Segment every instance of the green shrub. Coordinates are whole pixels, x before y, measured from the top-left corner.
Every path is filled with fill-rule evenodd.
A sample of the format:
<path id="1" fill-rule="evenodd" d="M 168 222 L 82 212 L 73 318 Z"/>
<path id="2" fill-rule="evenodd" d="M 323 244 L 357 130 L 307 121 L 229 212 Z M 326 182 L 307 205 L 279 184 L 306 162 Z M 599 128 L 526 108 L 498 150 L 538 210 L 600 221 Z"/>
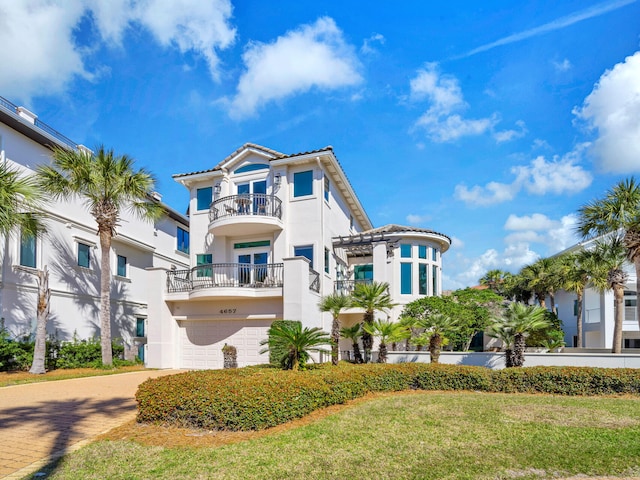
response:
<path id="1" fill-rule="evenodd" d="M 340 404 L 368 393 L 414 389 L 429 390 L 467 390 L 493 392 L 543 393 L 569 395 L 640 394 L 640 371 L 633 369 L 615 369 L 552 367 L 519 368 L 493 371 L 483 367 L 419 364 L 413 363 L 384 365 L 380 364 L 355 365 L 342 363 L 338 367 L 322 366 L 305 371 L 282 371 L 271 368 L 251 367 L 234 370 L 195 371 L 148 380 L 141 385 L 136 395 L 138 406 L 138 421 L 143 422 L 174 424 L 199 428 L 222 430 L 258 430 L 274 426 L 303 416 L 325 406 Z"/>

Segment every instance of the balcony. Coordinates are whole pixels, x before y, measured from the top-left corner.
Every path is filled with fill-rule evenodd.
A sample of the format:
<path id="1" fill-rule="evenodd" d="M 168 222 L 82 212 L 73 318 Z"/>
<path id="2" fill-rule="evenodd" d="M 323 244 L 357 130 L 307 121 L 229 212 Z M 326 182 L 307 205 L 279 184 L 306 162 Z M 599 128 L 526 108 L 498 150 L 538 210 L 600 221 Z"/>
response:
<path id="1" fill-rule="evenodd" d="M 357 284 L 370 284 L 374 281 L 371 279 L 358 279 L 356 280 L 339 280 L 334 282 L 334 290 L 336 293 L 340 293 L 344 295 L 348 295 L 352 294 Z"/>
<path id="2" fill-rule="evenodd" d="M 282 291 L 284 272 L 284 267 L 282 263 L 272 264 L 257 264 L 224 263 L 220 264 L 205 264 L 186 270 L 173 270 L 167 272 L 167 290 L 168 294 L 183 293 L 188 293 L 190 297 L 263 297 L 282 296 Z"/>
<path id="3" fill-rule="evenodd" d="M 249 233 L 260 234 L 282 230 L 282 201 L 274 195 L 260 194 L 255 193 L 228 196 L 215 200 L 211 205 L 209 216 L 209 231 L 215 235 L 221 235 L 230 236 Z"/>

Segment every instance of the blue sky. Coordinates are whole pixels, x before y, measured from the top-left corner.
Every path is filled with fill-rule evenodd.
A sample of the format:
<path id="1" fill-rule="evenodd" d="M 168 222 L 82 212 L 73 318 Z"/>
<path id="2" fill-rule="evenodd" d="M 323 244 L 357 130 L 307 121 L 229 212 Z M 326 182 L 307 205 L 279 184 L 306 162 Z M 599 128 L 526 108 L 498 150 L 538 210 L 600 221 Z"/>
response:
<path id="1" fill-rule="evenodd" d="M 334 1 L 111 0 L 0 0 L 1 63 L 0 95 L 35 112 L 44 121 L 78 143 L 92 147 L 101 143 L 127 154 L 155 173 L 163 200 L 181 212 L 187 207 L 187 191 L 171 179 L 172 174 L 210 168 L 245 142 L 254 142 L 288 154 L 332 145 L 375 226 L 396 223 L 434 229 L 453 237 L 453 246 L 444 258 L 445 289 L 473 285 L 491 267 L 514 271 L 541 256 L 548 256 L 574 243 L 575 212 L 583 203 L 600 196 L 618 180 L 640 172 L 640 1 L 562 1 L 406 2 Z"/>

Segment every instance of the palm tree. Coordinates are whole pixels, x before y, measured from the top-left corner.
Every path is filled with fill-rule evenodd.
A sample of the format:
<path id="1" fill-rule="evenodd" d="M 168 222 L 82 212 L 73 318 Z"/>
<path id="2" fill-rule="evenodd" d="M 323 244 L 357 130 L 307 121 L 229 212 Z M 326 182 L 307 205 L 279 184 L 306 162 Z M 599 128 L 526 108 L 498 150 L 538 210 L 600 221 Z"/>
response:
<path id="1" fill-rule="evenodd" d="M 560 270 L 561 263 L 555 258 L 542 258 L 531 264 L 524 267 L 521 272 L 528 284 L 529 289 L 534 292 L 536 299 L 541 307 L 546 308 L 546 297 L 549 296 L 551 307 L 551 311 L 557 315 L 557 311 L 555 303 L 555 291 L 562 287 L 562 273 Z"/>
<path id="2" fill-rule="evenodd" d="M 617 183 L 612 189 L 608 190 L 603 198 L 595 200 L 579 208 L 578 232 L 584 237 L 589 237 L 611 234 L 619 236 L 626 250 L 627 257 L 634 265 L 636 273 L 636 292 L 640 295 L 640 186 L 633 177 Z M 640 302 L 637 302 L 636 318 L 640 326 Z"/>
<path id="3" fill-rule="evenodd" d="M 97 224 L 101 253 L 101 271 L 100 316 L 102 363 L 106 365 L 112 365 L 112 351 L 110 317 L 110 289 L 111 279 L 110 256 L 111 244 L 123 210 L 127 210 L 142 220 L 153 221 L 161 216 L 163 209 L 159 204 L 150 200 L 154 185 L 153 175 L 144 169 L 134 170 L 134 160 L 126 155 L 116 156 L 113 151 L 100 146 L 95 154 L 85 149 L 72 150 L 54 147 L 51 165 L 40 167 L 37 172 L 38 184 L 55 200 L 69 200 L 75 198 L 82 198 Z"/>
<path id="4" fill-rule="evenodd" d="M 350 327 L 345 327 L 340 330 L 340 334 L 343 338 L 352 340 L 352 343 L 355 363 L 363 363 L 363 359 L 359 347 L 358 340 L 362 335 L 362 331 L 360 322 Z"/>
<path id="5" fill-rule="evenodd" d="M 429 350 L 431 363 L 438 363 L 443 340 L 446 336 L 455 332 L 459 329 L 459 325 L 457 321 L 451 317 L 440 313 L 435 313 L 424 317 L 419 320 L 418 325 L 426 330 L 424 335 L 429 338 Z"/>
<path id="6" fill-rule="evenodd" d="M 333 293 L 322 298 L 318 306 L 321 312 L 331 312 L 333 321 L 332 322 L 331 338 L 333 342 L 332 349 L 332 364 L 337 366 L 338 362 L 339 350 L 340 328 L 339 316 L 343 311 L 351 306 L 351 297 L 337 293 Z"/>
<path id="7" fill-rule="evenodd" d="M 479 279 L 480 285 L 486 286 L 495 293 L 501 295 L 505 296 L 505 286 L 511 276 L 511 273 L 498 269 L 493 269 L 488 271 L 487 271 L 483 277 Z"/>
<path id="8" fill-rule="evenodd" d="M 621 353 L 622 347 L 622 332 L 624 320 L 624 290 L 628 275 L 623 269 L 626 258 L 626 250 L 619 238 L 614 238 L 607 241 L 597 241 L 594 248 L 590 253 L 593 263 L 591 272 L 590 281 L 594 288 L 602 293 L 607 290 L 613 290 L 614 296 L 614 309 L 615 315 L 612 353 Z"/>
<path id="9" fill-rule="evenodd" d="M 550 322 L 545 317 L 546 309 L 540 306 L 528 306 L 518 302 L 512 302 L 505 310 L 501 317 L 497 318 L 493 325 L 489 328 L 489 334 L 503 341 L 506 352 L 506 367 L 521 367 L 524 363 L 524 353 L 526 345 L 526 337 L 533 332 L 550 326 Z"/>
<path id="10" fill-rule="evenodd" d="M 583 345 L 583 323 L 582 325 L 584 291 L 590 279 L 590 273 L 593 269 L 593 265 L 591 252 L 587 251 L 580 251 L 582 252 L 563 255 L 561 258 L 564 265 L 565 276 L 564 277 L 563 288 L 568 291 L 575 292 L 577 299 L 577 318 L 576 322 L 577 334 L 577 347 L 581 348 Z"/>
<path id="11" fill-rule="evenodd" d="M 379 337 L 380 341 L 378 360 L 379 363 L 386 363 L 387 359 L 387 343 L 402 339 L 409 335 L 409 330 L 404 326 L 399 323 L 393 323 L 388 320 L 377 320 L 370 324 L 366 324 L 362 327 L 366 332 L 373 336 Z"/>
<path id="12" fill-rule="evenodd" d="M 352 295 L 352 306 L 364 309 L 365 311 L 363 318 L 363 326 L 373 324 L 374 316 L 376 311 L 385 311 L 395 306 L 388 292 L 388 283 L 373 282 L 371 283 L 361 283 L 357 284 Z M 364 352 L 364 359 L 367 364 L 370 360 L 373 343 L 373 337 L 363 328 L 362 340 Z"/>
<path id="13" fill-rule="evenodd" d="M 266 348 L 262 349 L 260 353 L 272 352 L 281 357 L 277 359 L 284 369 L 299 370 L 300 365 L 305 365 L 310 357 L 310 352 L 317 352 L 326 351 L 321 346 L 331 345 L 332 343 L 330 336 L 319 328 L 302 328 L 301 322 L 283 322 L 271 326 L 268 331 L 268 338 L 260 342 L 260 345 L 266 345 Z"/>
<path id="14" fill-rule="evenodd" d="M 4 163 L 0 163 L 0 234 L 9 235 L 14 228 L 18 227 L 22 235 L 35 236 L 43 231 L 42 214 L 38 213 L 41 200 L 41 195 L 33 178 L 21 176 L 20 172 Z"/>

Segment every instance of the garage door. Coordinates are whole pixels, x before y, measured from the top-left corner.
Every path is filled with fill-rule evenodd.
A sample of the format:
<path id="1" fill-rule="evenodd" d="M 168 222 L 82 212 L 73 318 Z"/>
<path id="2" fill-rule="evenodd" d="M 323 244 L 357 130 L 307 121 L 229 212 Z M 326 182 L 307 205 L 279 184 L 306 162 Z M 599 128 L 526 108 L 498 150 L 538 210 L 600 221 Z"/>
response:
<path id="1" fill-rule="evenodd" d="M 180 343 L 181 347 L 181 367 L 188 369 L 216 369 L 223 368 L 223 359 L 222 348 L 225 343 L 236 347 L 238 367 L 263 363 L 268 363 L 268 354 L 258 354 L 261 349 L 260 341 L 267 338 L 267 331 L 272 321 L 261 320 L 245 321 L 233 320 L 235 321 L 181 321 Z"/>

